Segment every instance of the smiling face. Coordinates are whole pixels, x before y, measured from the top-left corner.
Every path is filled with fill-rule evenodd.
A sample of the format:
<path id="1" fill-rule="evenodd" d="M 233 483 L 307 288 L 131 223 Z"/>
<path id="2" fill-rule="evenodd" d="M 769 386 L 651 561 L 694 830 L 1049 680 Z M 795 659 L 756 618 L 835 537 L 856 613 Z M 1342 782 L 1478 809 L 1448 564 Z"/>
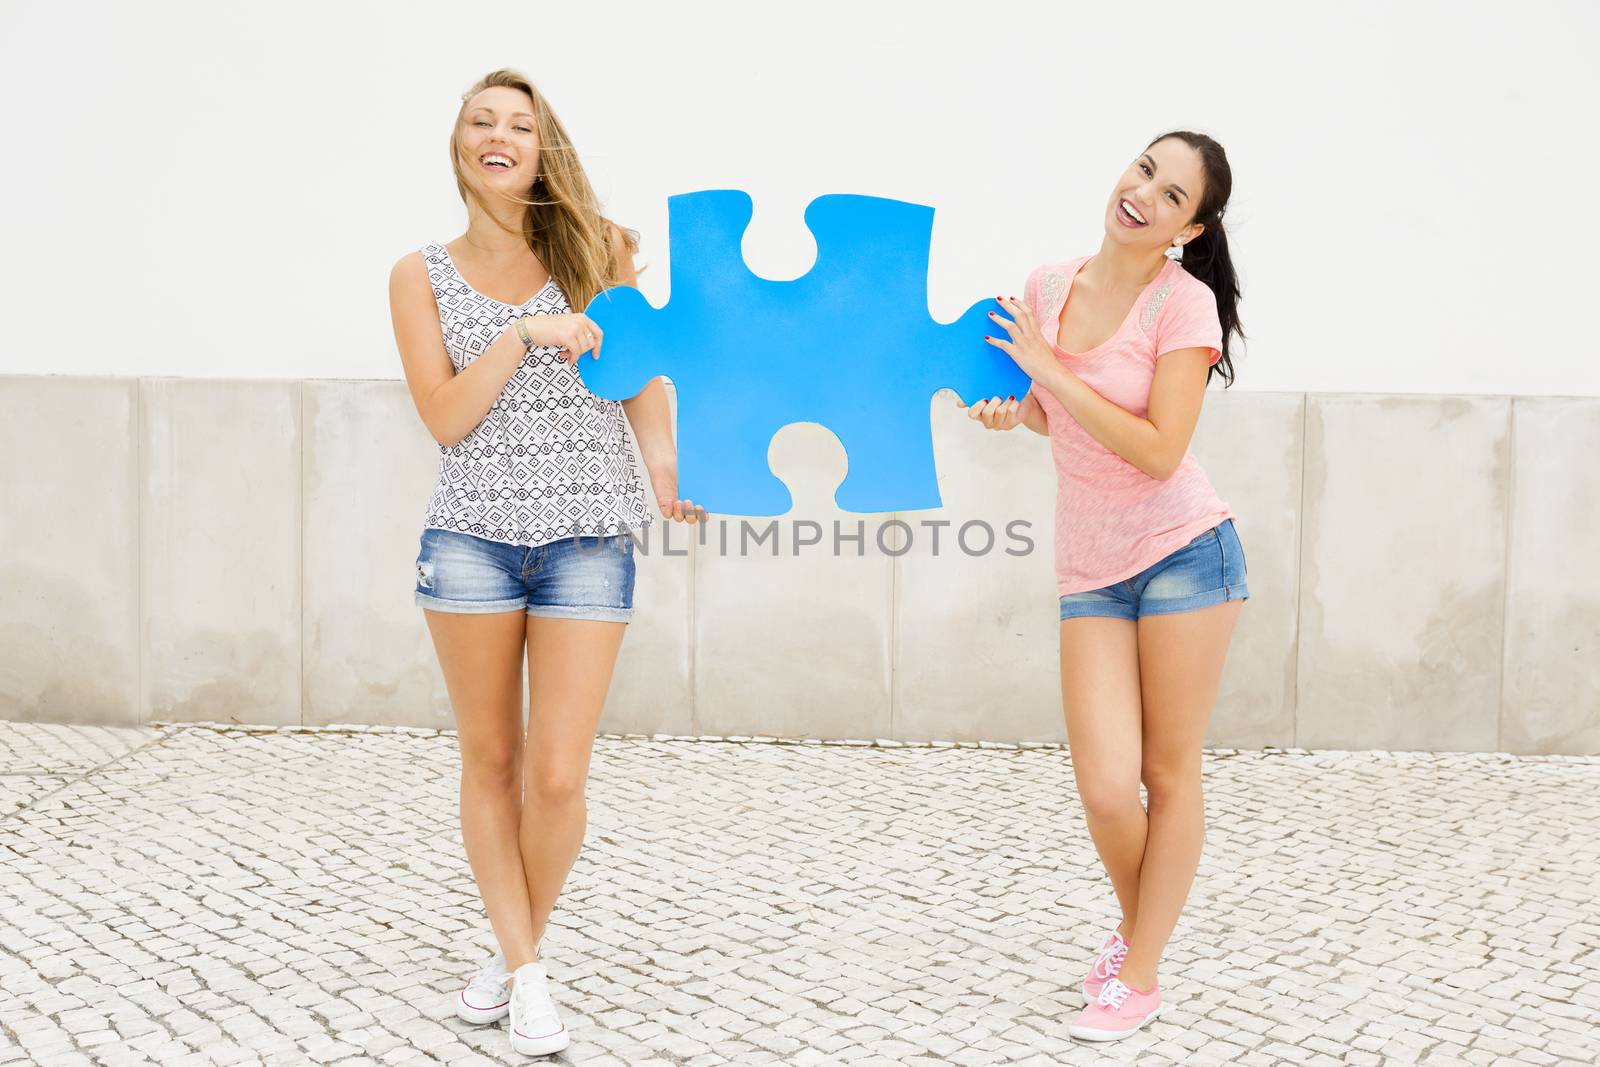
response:
<path id="1" fill-rule="evenodd" d="M 1131 247 L 1165 250 L 1176 240 L 1187 242 L 1197 236 L 1204 227 L 1191 223 L 1204 194 L 1204 172 L 1200 154 L 1182 140 L 1170 138 L 1153 144 L 1135 160 L 1118 180 L 1107 206 L 1105 228 L 1110 239 Z"/>
<path id="2" fill-rule="evenodd" d="M 476 94 L 463 108 L 459 129 L 460 155 L 459 164 L 464 172 L 462 176 L 479 190 L 526 197 L 539 173 L 539 139 L 533 101 L 526 93 L 506 86 L 492 86 Z"/>

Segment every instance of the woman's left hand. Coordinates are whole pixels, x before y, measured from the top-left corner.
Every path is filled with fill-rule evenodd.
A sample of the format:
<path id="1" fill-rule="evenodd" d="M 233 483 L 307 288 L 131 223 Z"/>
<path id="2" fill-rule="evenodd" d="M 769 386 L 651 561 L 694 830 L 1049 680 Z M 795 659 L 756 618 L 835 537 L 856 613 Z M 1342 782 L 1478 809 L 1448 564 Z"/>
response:
<path id="1" fill-rule="evenodd" d="M 997 301 L 1012 318 L 1008 319 L 994 312 L 989 312 L 989 317 L 1006 332 L 1008 338 L 992 336 L 985 339 L 992 345 L 1006 352 L 1031 380 L 1039 381 L 1059 366 L 1052 347 L 1043 337 L 1032 309 L 1026 304 L 1011 297 L 996 297 Z"/>
<path id="2" fill-rule="evenodd" d="M 659 508 L 663 517 L 676 521 L 691 524 L 707 521 L 707 514 L 704 509 L 694 505 L 691 501 L 677 498 L 677 472 L 675 463 L 670 466 L 653 467 L 649 471 L 650 480 L 657 498 Z"/>

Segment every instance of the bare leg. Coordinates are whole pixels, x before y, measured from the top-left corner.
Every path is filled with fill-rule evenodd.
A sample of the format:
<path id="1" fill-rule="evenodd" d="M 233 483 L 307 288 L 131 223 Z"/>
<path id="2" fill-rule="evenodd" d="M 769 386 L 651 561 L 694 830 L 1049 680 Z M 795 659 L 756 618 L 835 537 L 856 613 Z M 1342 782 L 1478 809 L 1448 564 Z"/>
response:
<path id="1" fill-rule="evenodd" d="M 559 894 L 582 846 L 586 825 L 585 789 L 594 738 L 625 628 L 623 623 L 528 616 L 527 651 L 530 684 L 528 733 L 524 762 L 524 790 L 520 842 L 522 862 L 526 873 L 534 945 L 542 938 Z M 507 954 L 510 969 L 537 958 L 534 948 L 525 954 Z"/>
<path id="2" fill-rule="evenodd" d="M 423 611 L 443 670 L 457 725 L 461 759 L 460 818 L 467 857 L 498 944 L 507 956 L 531 954 L 535 942 L 526 881 L 519 853 L 523 724 L 522 681 L 525 612 L 519 611 L 482 614 Z"/>
<path id="3" fill-rule="evenodd" d="M 1234 601 L 1190 612 L 1142 617 L 1138 623 L 1144 734 L 1142 776 L 1149 797 L 1148 836 L 1138 884 L 1138 919 L 1119 978 L 1131 987 L 1145 992 L 1157 983 L 1157 963 L 1176 924 L 1193 881 L 1203 846 L 1204 816 L 1201 780 L 1202 746 L 1206 726 L 1216 700 L 1229 642 L 1243 601 Z"/>
<path id="4" fill-rule="evenodd" d="M 1074 774 L 1091 837 L 1110 878 L 1124 917 L 1120 929 L 1126 937 L 1135 928 L 1139 903 L 1139 870 L 1146 843 L 1146 814 L 1139 797 L 1141 732 L 1139 657 L 1136 623 L 1127 620 L 1099 617 L 1078 617 L 1062 621 L 1060 635 L 1062 692 Z"/>

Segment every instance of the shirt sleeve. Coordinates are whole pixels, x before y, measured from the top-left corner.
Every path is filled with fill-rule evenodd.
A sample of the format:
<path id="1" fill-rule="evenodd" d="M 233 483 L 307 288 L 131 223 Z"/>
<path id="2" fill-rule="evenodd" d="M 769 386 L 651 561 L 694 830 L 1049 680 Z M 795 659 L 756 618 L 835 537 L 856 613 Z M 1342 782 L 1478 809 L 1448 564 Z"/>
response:
<path id="1" fill-rule="evenodd" d="M 1042 320 L 1043 314 L 1039 304 L 1039 278 L 1042 268 L 1036 268 L 1027 275 L 1024 286 L 1023 302 L 1032 310 L 1036 318 Z"/>
<path id="2" fill-rule="evenodd" d="M 1211 350 L 1210 364 L 1214 365 L 1220 360 L 1222 333 L 1214 296 L 1208 286 L 1196 280 L 1196 284 L 1179 286 L 1171 293 L 1156 323 L 1156 347 L 1157 359 L 1170 352 L 1190 348 L 1207 348 Z"/>
<path id="3" fill-rule="evenodd" d="M 1036 320 L 1042 321 L 1043 314 L 1039 301 L 1039 280 L 1043 267 L 1037 267 L 1027 275 L 1024 284 L 1023 303 L 1034 313 Z M 1033 393 L 1035 384 L 1030 380 L 1028 393 Z"/>

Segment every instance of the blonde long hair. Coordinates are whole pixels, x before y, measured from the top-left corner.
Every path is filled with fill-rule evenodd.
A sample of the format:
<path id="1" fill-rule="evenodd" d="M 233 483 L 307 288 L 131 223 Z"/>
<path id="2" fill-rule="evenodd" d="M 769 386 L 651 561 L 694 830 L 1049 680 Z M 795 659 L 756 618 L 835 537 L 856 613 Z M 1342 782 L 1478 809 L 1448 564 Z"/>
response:
<path id="1" fill-rule="evenodd" d="M 479 79 L 465 95 L 450 137 L 450 153 L 458 191 L 465 203 L 487 207 L 464 179 L 464 169 L 472 164 L 463 151 L 461 133 L 468 102 L 480 92 L 491 87 L 507 87 L 521 91 L 532 99 L 539 145 L 540 172 L 526 196 L 516 198 L 523 205 L 522 232 L 528 246 L 560 286 L 574 310 L 582 310 L 597 293 L 621 280 L 609 233 L 614 224 L 605 217 L 571 141 L 555 113 L 527 77 L 511 69 L 497 69 Z M 638 250 L 638 233 L 618 227 L 628 255 Z"/>

